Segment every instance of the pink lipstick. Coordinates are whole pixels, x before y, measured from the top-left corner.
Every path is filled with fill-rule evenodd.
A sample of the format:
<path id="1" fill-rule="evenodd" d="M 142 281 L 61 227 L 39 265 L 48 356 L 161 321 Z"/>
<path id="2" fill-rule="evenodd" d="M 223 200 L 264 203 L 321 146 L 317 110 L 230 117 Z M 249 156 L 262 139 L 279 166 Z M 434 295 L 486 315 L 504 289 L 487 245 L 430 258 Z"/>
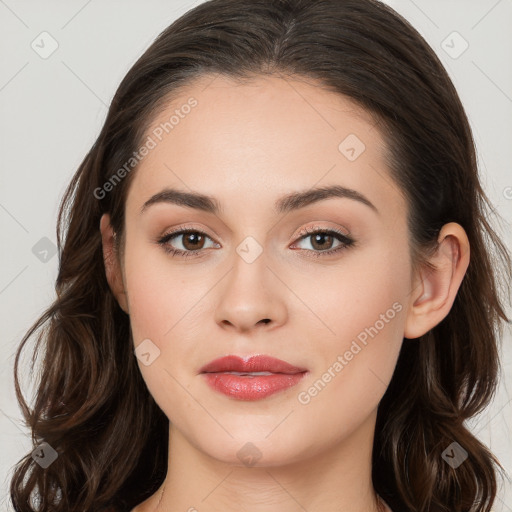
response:
<path id="1" fill-rule="evenodd" d="M 207 382 L 213 389 L 230 397 L 240 400 L 259 400 L 295 385 L 306 375 L 307 369 L 294 366 L 284 361 L 266 355 L 256 355 L 245 360 L 238 356 L 231 355 L 216 359 L 201 368 L 200 373 L 204 375 Z"/>

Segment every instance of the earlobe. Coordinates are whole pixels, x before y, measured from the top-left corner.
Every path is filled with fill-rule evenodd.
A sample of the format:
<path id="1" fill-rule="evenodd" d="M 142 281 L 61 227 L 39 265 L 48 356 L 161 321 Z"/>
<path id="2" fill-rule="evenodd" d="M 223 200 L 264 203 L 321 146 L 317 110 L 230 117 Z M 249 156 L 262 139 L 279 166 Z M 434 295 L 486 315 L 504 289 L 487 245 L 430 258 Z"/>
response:
<path id="1" fill-rule="evenodd" d="M 434 255 L 428 261 L 435 269 L 426 267 L 422 269 L 416 279 L 411 293 L 404 334 L 405 338 L 414 339 L 423 335 L 442 321 L 448 314 L 452 306 L 469 264 L 469 242 L 463 227 L 456 223 L 447 223 L 441 230 L 438 237 L 438 247 Z"/>
<path id="2" fill-rule="evenodd" d="M 118 255 L 115 246 L 115 234 L 111 226 L 109 214 L 103 214 L 100 221 L 100 229 L 102 241 L 103 255 L 106 277 L 109 285 L 120 306 L 127 314 L 129 313 L 127 297 L 124 285 L 121 267 Z"/>

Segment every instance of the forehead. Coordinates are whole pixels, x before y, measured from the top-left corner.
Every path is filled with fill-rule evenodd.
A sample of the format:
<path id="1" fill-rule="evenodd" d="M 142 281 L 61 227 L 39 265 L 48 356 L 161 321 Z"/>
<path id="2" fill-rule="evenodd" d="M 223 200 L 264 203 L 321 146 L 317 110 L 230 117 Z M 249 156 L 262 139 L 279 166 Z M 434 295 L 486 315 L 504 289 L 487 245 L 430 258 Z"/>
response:
<path id="1" fill-rule="evenodd" d="M 274 193 L 271 200 L 284 193 L 317 185 L 338 183 L 375 197 L 387 193 L 400 194 L 385 166 L 385 145 L 374 118 L 347 97 L 327 90 L 311 80 L 284 78 L 273 76 L 257 76 L 242 82 L 220 75 L 206 75 L 178 90 L 153 119 L 146 135 L 154 141 L 153 147 L 140 163 L 130 189 L 128 202 L 141 205 L 148 196 L 167 186 L 193 190 L 221 198 L 235 196 L 249 199 L 259 195 L 262 201 Z"/>

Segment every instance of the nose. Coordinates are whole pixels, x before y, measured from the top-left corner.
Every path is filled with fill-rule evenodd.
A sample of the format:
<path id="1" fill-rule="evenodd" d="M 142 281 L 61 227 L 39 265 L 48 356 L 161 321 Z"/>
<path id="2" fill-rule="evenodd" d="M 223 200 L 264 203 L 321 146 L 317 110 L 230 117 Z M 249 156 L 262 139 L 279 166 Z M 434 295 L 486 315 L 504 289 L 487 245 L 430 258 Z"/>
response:
<path id="1" fill-rule="evenodd" d="M 228 274 L 218 291 L 219 296 L 215 314 L 216 323 L 225 329 L 229 329 L 239 332 L 248 332 L 255 328 L 263 328 L 270 329 L 286 323 L 287 313 L 284 294 L 286 289 L 276 276 L 274 271 L 269 268 L 265 257 L 262 253 L 255 261 L 249 263 L 237 256 L 232 269 Z"/>

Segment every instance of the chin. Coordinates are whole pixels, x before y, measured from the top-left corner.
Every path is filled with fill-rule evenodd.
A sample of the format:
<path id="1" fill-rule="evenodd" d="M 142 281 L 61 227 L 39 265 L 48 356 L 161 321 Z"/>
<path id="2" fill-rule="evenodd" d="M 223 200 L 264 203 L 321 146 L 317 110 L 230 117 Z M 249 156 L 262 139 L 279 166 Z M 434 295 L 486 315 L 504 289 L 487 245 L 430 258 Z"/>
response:
<path id="1" fill-rule="evenodd" d="M 227 440 L 225 435 L 218 439 L 210 437 L 207 439 L 201 440 L 197 448 L 207 455 L 223 463 L 240 467 L 268 467 L 283 466 L 295 463 L 312 455 L 316 450 L 311 443 L 304 444 L 304 438 L 296 439 L 286 436 L 282 437 L 277 436 L 273 440 L 265 434 L 240 431 L 240 432 L 230 431 L 235 438 Z"/>

